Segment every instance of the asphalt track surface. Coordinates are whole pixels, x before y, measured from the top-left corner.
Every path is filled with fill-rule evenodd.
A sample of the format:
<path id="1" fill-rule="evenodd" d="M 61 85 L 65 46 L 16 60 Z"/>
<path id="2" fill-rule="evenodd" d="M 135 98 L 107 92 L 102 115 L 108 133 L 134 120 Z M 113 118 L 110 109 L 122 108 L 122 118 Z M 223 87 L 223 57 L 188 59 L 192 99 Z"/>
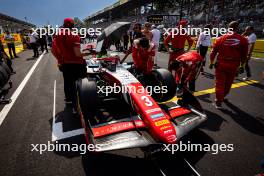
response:
<path id="1" fill-rule="evenodd" d="M 103 153 L 95 155 L 81 155 L 77 152 L 45 152 L 42 154 L 32 150 L 31 144 L 46 144 L 52 140 L 53 127 L 53 122 L 62 124 L 63 132 L 72 131 L 82 128 L 78 117 L 71 114 L 71 108 L 64 105 L 63 83 L 62 76 L 56 66 L 56 62 L 51 53 L 46 53 L 43 57 L 36 68 L 11 108 L 0 127 L 0 175 L 10 176 L 19 175 L 25 176 L 38 175 L 105 175 L 161 175 L 159 167 L 162 169 L 165 175 L 191 175 L 179 159 L 179 155 L 171 155 L 167 154 L 157 155 L 155 162 L 144 159 L 143 152 L 139 149 L 127 150 Z M 253 74 L 252 79 L 260 82 L 236 88 L 234 88 L 229 96 L 229 102 L 224 105 L 225 110 L 221 111 L 215 109 L 212 105 L 214 98 L 214 94 L 207 94 L 197 97 L 203 106 L 208 117 L 207 122 L 203 124 L 201 128 L 193 131 L 184 140 L 192 143 L 201 144 L 234 144 L 234 151 L 230 152 L 220 152 L 216 155 L 211 152 L 181 152 L 180 155 L 187 159 L 196 169 L 200 175 L 211 176 L 231 176 L 236 175 L 245 176 L 254 175 L 261 172 L 260 161 L 264 153 L 264 82 L 261 77 L 261 74 L 264 69 L 264 60 L 251 60 L 251 66 Z M 14 67 L 17 73 L 12 76 L 13 86 L 8 95 L 10 97 L 21 83 L 24 78 L 38 59 L 31 59 L 32 51 L 29 50 L 19 53 L 19 58 L 13 60 Z M 206 69 L 207 74 L 204 76 L 201 74 L 197 82 L 197 90 L 205 90 L 214 87 L 213 71 Z M 84 136 L 80 135 L 69 137 L 59 140 L 59 143 L 84 143 Z M 158 65 L 164 67 L 167 65 L 168 55 L 163 53 L 158 53 Z M 56 120 L 53 121 L 54 101 L 54 83 L 56 79 L 56 94 L 55 110 Z M 3 110 L 4 105 L 0 105 L 0 111 Z"/>

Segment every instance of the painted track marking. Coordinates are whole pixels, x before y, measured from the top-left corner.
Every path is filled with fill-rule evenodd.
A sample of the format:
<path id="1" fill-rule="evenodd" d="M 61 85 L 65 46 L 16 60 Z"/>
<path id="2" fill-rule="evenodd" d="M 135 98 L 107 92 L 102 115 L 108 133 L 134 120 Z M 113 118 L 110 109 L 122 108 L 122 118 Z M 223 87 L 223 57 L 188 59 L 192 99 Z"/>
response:
<path id="1" fill-rule="evenodd" d="M 60 140 L 63 139 L 68 138 L 79 135 L 84 134 L 84 129 L 82 128 L 70 131 L 64 132 L 63 131 L 63 126 L 62 122 L 60 122 L 56 123 L 56 79 L 54 82 L 54 91 L 53 108 L 53 115 L 52 132 L 52 141 Z"/>
<path id="2" fill-rule="evenodd" d="M 1 126 L 4 120 L 13 106 L 16 101 L 18 97 L 21 93 L 27 83 L 37 67 L 46 52 L 42 53 L 32 67 L 18 87 L 15 91 L 11 97 L 12 102 L 4 106 L 1 112 L 0 113 L 0 126 Z"/>

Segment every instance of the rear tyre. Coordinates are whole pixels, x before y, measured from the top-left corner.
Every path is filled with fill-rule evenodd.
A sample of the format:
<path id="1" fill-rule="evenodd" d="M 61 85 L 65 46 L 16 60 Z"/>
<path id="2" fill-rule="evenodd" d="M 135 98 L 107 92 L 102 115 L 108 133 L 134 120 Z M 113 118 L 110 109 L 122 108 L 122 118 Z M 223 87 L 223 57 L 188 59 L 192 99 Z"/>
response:
<path id="1" fill-rule="evenodd" d="M 158 102 L 162 102 L 167 101 L 171 99 L 175 96 L 176 90 L 176 84 L 173 75 L 167 70 L 162 68 L 160 69 L 153 70 L 148 81 L 149 83 L 147 84 L 153 86 L 152 97 Z M 159 87 L 160 87 L 160 91 L 157 93 L 156 94 L 154 90 L 154 86 Z"/>
<path id="2" fill-rule="evenodd" d="M 0 88 L 4 87 L 6 85 L 10 78 L 10 75 L 8 67 L 6 69 L 5 65 L 6 66 L 4 63 L 0 63 Z"/>
<path id="3" fill-rule="evenodd" d="M 0 62 L 0 67 L 3 67 L 6 72 L 7 72 L 10 77 L 11 74 L 11 70 L 9 68 L 6 63 L 2 62 Z"/>

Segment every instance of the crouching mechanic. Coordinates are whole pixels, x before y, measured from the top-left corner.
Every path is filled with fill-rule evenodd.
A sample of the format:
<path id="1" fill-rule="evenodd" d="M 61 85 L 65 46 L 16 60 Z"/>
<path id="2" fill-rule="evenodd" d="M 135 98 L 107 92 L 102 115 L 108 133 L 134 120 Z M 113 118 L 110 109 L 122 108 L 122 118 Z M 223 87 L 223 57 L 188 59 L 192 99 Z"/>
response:
<path id="1" fill-rule="evenodd" d="M 238 70 L 242 71 L 244 68 L 244 64 L 246 60 L 248 52 L 248 44 L 247 39 L 238 34 L 237 32 L 239 29 L 239 22 L 233 21 L 228 26 L 232 31 L 224 35 L 217 39 L 213 46 L 212 51 L 210 57 L 210 64 L 209 68 L 211 69 L 215 66 L 215 86 L 216 98 L 214 106 L 218 109 L 222 109 L 222 103 L 225 97 L 229 92 L 231 88 L 233 82 Z M 215 63 L 216 54 L 217 55 L 217 59 Z"/>
<path id="2" fill-rule="evenodd" d="M 79 78 L 83 78 L 87 76 L 86 63 L 86 62 L 83 57 L 85 56 L 80 50 L 80 37 L 76 34 L 72 32 L 72 28 L 74 27 L 74 23 L 73 19 L 69 18 L 65 18 L 63 26 L 59 31 L 58 35 L 54 36 L 54 39 L 52 43 L 52 52 L 55 57 L 56 57 L 58 65 L 59 70 L 63 73 L 64 82 L 64 86 L 65 100 L 66 104 L 73 104 L 73 113 L 76 113 L 76 87 L 75 83 Z"/>
<path id="3" fill-rule="evenodd" d="M 177 89 L 176 94 L 178 97 L 182 95 L 183 93 L 183 88 L 189 86 L 189 90 L 191 91 L 190 89 L 190 85 L 193 81 L 194 82 L 198 75 L 201 67 L 204 60 L 202 56 L 195 51 L 193 52 L 188 52 L 183 54 L 179 56 L 175 60 L 171 62 L 170 67 L 170 69 L 175 70 L 176 74 L 175 80 L 176 78 Z"/>

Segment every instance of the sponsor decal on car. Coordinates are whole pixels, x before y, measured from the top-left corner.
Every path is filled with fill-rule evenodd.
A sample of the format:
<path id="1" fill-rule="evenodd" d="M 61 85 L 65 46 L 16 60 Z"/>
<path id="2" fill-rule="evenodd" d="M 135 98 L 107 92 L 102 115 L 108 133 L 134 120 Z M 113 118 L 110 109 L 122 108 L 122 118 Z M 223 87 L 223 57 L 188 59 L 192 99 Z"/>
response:
<path id="1" fill-rule="evenodd" d="M 157 113 L 159 114 L 155 114 L 151 115 L 152 120 L 153 119 L 161 117 L 165 116 L 164 115 L 163 113 Z"/>
<path id="2" fill-rule="evenodd" d="M 162 110 L 159 108 L 153 108 L 155 109 L 150 109 L 145 111 L 147 114 L 160 111 Z"/>
<path id="3" fill-rule="evenodd" d="M 93 132 L 95 137 L 99 137 L 114 133 L 121 132 L 121 131 L 130 130 L 136 128 L 141 128 L 145 127 L 145 125 L 142 121 L 138 120 L 137 120 L 133 122 L 123 122 L 112 124 L 107 125 L 105 126 L 94 128 L 93 127 Z"/>
<path id="4" fill-rule="evenodd" d="M 179 123 L 180 126 L 184 126 L 189 124 L 201 118 L 199 117 L 201 116 L 196 116 L 198 117 L 191 118 L 187 118 L 183 121 Z"/>
<path id="5" fill-rule="evenodd" d="M 191 112 L 191 111 L 185 108 L 181 107 L 177 108 L 176 108 L 169 111 L 170 116 L 173 118 L 187 114 Z"/>
<path id="6" fill-rule="evenodd" d="M 99 143 L 100 147 L 104 147 L 114 145 L 116 145 L 129 142 L 135 141 L 139 139 L 139 137 L 121 137 L 119 138 L 118 138 L 111 140 L 105 142 L 105 143 L 100 144 Z"/>
<path id="7" fill-rule="evenodd" d="M 171 126 L 167 125 L 168 126 L 163 126 L 159 129 L 161 130 L 165 130 L 169 128 L 171 128 Z"/>
<path id="8" fill-rule="evenodd" d="M 169 120 L 165 119 L 166 120 L 163 120 L 155 122 L 155 126 L 160 126 L 165 125 L 170 123 Z"/>

